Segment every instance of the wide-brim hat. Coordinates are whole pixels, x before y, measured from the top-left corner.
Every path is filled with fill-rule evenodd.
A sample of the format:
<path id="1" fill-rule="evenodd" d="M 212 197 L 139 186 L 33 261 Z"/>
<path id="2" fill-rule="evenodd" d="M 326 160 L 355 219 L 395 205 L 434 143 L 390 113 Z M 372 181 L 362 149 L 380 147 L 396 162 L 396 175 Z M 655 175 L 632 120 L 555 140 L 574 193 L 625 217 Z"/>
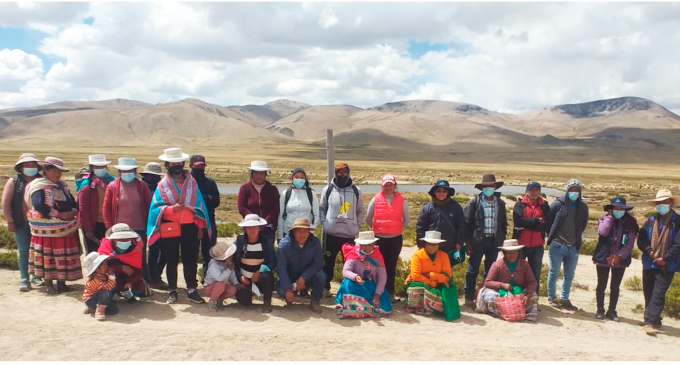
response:
<path id="1" fill-rule="evenodd" d="M 504 240 L 503 245 L 504 246 L 498 247 L 499 250 L 506 251 L 518 251 L 524 248 L 526 246 L 522 245 L 519 245 L 518 240 L 514 239 L 509 239 L 511 240 Z"/>
<path id="2" fill-rule="evenodd" d="M 663 201 L 669 199 L 673 199 L 675 203 L 676 206 L 680 204 L 680 196 L 673 196 L 671 191 L 667 189 L 662 189 L 657 192 L 656 197 L 655 199 L 648 200 L 648 204 L 653 207 L 656 206 L 656 202 Z"/>
<path id="3" fill-rule="evenodd" d="M 249 166 L 249 170 L 252 171 L 265 172 L 270 170 L 268 167 L 267 163 L 264 161 L 251 161 L 251 165 Z"/>
<path id="4" fill-rule="evenodd" d="M 105 237 L 112 240 L 125 239 L 134 239 L 139 238 L 139 235 L 126 224 L 124 223 L 118 223 L 109 228 L 105 233 Z"/>
<path id="5" fill-rule="evenodd" d="M 425 235 L 422 239 L 424 241 L 431 244 L 439 244 L 446 241 L 447 240 L 441 239 L 441 232 L 435 231 L 427 231 L 426 230 Z"/>
<path id="6" fill-rule="evenodd" d="M 20 173 L 22 173 L 20 165 L 26 162 L 36 162 L 38 166 L 38 171 L 42 171 L 42 166 L 38 163 L 40 162 L 34 154 L 30 153 L 23 153 L 15 164 L 14 166 L 14 170 Z"/>
<path id="7" fill-rule="evenodd" d="M 49 156 L 45 158 L 44 162 L 44 166 L 52 166 L 62 171 L 63 172 L 68 172 L 69 170 L 68 168 L 64 167 L 63 159 L 62 161 L 61 159 L 54 157 Z"/>
<path id="8" fill-rule="evenodd" d="M 610 209 L 617 208 L 621 208 L 627 211 L 628 211 L 634 208 L 634 206 L 626 205 L 626 200 L 624 197 L 620 196 L 616 196 L 611 200 L 610 204 L 605 205 L 604 207 L 604 211 L 609 211 Z"/>
<path id="9" fill-rule="evenodd" d="M 497 189 L 503 186 L 505 182 L 501 181 L 496 181 L 495 175 L 493 174 L 484 174 L 482 180 L 482 182 L 475 185 L 475 189 L 476 188 L 482 191 L 484 187 L 488 187 L 493 186 Z"/>
<path id="10" fill-rule="evenodd" d="M 361 245 L 368 245 L 374 243 L 379 240 L 377 239 L 379 238 L 375 238 L 374 233 L 373 231 L 365 231 L 363 232 L 359 232 L 359 236 L 356 240 L 355 238 L 355 243 Z"/>
<path id="11" fill-rule="evenodd" d="M 184 153 L 181 148 L 169 148 L 164 150 L 164 154 L 160 155 L 158 158 L 159 160 L 167 162 L 182 162 L 186 161 L 190 158 L 189 154 Z"/>
<path id="12" fill-rule="evenodd" d="M 298 228 L 305 229 L 311 229 L 310 221 L 306 218 L 299 218 L 295 219 L 294 224 L 290 229 L 289 231 L 291 231 Z"/>
<path id="13" fill-rule="evenodd" d="M 111 161 L 106 160 L 106 156 L 103 154 L 94 154 L 88 156 L 88 162 L 90 165 L 97 166 L 105 166 L 110 165 Z"/>
<path id="14" fill-rule="evenodd" d="M 438 180 L 430 189 L 428 192 L 429 195 L 433 197 L 435 196 L 434 194 L 435 190 L 441 187 L 442 187 L 446 188 L 451 196 L 455 195 L 455 190 L 452 186 L 451 188 L 447 180 Z"/>
<path id="15" fill-rule="evenodd" d="M 234 254 L 236 250 L 236 246 L 232 243 L 218 243 L 210 249 L 209 253 L 213 259 L 220 261 L 224 260 L 228 258 Z"/>
<path id="16" fill-rule="evenodd" d="M 256 214 L 247 214 L 241 221 L 238 225 L 240 227 L 244 227 L 263 226 L 268 224 L 268 222 L 264 219 L 260 217 Z"/>
<path id="17" fill-rule="evenodd" d="M 137 169 L 138 167 L 136 164 L 136 159 L 134 158 L 126 157 L 122 157 L 118 159 L 118 164 L 113 167 L 117 169 L 123 171 Z"/>
<path id="18" fill-rule="evenodd" d="M 100 254 L 97 252 L 92 252 L 87 255 L 83 261 L 83 265 L 86 271 L 86 276 L 92 275 L 102 263 L 110 257 L 107 255 Z"/>
<path id="19" fill-rule="evenodd" d="M 139 174 L 151 174 L 161 176 L 165 176 L 165 173 L 162 172 L 162 168 L 161 165 L 155 162 L 150 162 L 145 165 L 144 170 Z"/>

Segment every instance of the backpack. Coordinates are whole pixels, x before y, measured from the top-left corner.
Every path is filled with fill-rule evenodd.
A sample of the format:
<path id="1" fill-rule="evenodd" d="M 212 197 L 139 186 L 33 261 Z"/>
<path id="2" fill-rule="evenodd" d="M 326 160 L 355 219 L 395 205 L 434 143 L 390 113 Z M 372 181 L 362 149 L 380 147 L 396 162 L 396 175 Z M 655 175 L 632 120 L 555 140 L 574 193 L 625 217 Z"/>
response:
<path id="1" fill-rule="evenodd" d="M 334 189 L 335 185 L 331 184 L 329 184 L 330 188 L 328 189 L 327 190 L 325 197 L 326 201 L 328 202 L 328 201 L 333 189 Z M 351 186 L 353 190 L 355 197 L 358 203 L 359 197 L 359 192 L 357 187 L 355 186 L 357 185 L 352 184 Z"/>
<path id="2" fill-rule="evenodd" d="M 311 213 L 312 219 L 311 224 L 314 224 L 315 221 L 313 203 L 313 199 L 314 199 L 312 190 L 309 186 L 305 186 L 305 188 L 307 195 L 311 208 Z M 289 202 L 292 192 L 292 187 L 288 189 L 287 188 L 285 195 L 284 204 L 284 208 L 282 217 L 284 220 L 287 219 L 287 203 Z"/>

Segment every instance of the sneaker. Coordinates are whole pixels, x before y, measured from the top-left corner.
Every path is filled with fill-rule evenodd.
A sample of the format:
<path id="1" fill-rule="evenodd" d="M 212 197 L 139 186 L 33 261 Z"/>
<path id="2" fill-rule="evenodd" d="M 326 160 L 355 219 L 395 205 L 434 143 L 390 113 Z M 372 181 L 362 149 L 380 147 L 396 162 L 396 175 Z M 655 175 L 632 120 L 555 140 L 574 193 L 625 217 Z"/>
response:
<path id="1" fill-rule="evenodd" d="M 20 292 L 28 292 L 31 288 L 29 283 L 27 282 L 21 282 L 20 285 L 20 289 L 19 287 Z"/>
<path id="2" fill-rule="evenodd" d="M 44 281 L 42 278 L 34 276 L 31 280 L 31 284 L 36 287 L 39 287 L 44 285 Z"/>
<path id="3" fill-rule="evenodd" d="M 475 304 L 474 299 L 467 299 L 466 297 L 465 302 L 465 306 L 472 308 L 475 308 Z"/>
<path id="4" fill-rule="evenodd" d="M 106 310 L 107 306 L 105 305 L 100 305 L 98 304 L 95 311 L 94 318 L 99 321 L 103 321 L 106 320 Z"/>
<path id="5" fill-rule="evenodd" d="M 217 312 L 218 310 L 217 306 L 217 302 L 215 301 L 210 301 L 208 304 L 208 310 L 211 312 Z"/>
<path id="6" fill-rule="evenodd" d="M 193 292 L 187 294 L 187 298 L 192 302 L 196 304 L 205 304 L 206 302 L 198 293 L 195 289 Z"/>
<path id="7" fill-rule="evenodd" d="M 605 313 L 604 309 L 598 309 L 596 313 L 596 319 L 600 319 L 601 320 L 605 318 Z"/>
<path id="8" fill-rule="evenodd" d="M 564 309 L 572 311 L 576 311 L 579 309 L 573 305 L 570 301 L 571 300 L 565 299 L 567 300 L 560 300 L 561 307 Z"/>
<path id="9" fill-rule="evenodd" d="M 159 280 L 156 281 L 149 285 L 151 288 L 159 290 L 165 290 L 169 289 L 169 287 L 166 283 L 159 279 Z"/>
<path id="10" fill-rule="evenodd" d="M 177 302 L 178 300 L 178 294 L 176 290 L 171 290 L 169 293 L 168 298 L 166 302 L 168 304 L 173 304 Z"/>
<path id="11" fill-rule="evenodd" d="M 556 297 L 552 297 L 554 298 L 548 298 L 548 304 L 552 307 L 556 308 L 560 308 L 561 307 L 559 299 Z"/>
<path id="12" fill-rule="evenodd" d="M 657 330 L 653 325 L 649 324 L 645 324 L 643 327 L 643 329 L 647 335 L 654 336 L 658 335 L 657 334 Z"/>
<path id="13" fill-rule="evenodd" d="M 320 305 L 320 303 L 313 301 L 311 301 L 310 304 L 311 309 L 314 313 L 319 314 L 323 313 L 322 312 L 322 308 Z"/>
<path id="14" fill-rule="evenodd" d="M 608 310 L 605 316 L 606 318 L 615 322 L 619 322 L 620 320 L 615 310 Z"/>

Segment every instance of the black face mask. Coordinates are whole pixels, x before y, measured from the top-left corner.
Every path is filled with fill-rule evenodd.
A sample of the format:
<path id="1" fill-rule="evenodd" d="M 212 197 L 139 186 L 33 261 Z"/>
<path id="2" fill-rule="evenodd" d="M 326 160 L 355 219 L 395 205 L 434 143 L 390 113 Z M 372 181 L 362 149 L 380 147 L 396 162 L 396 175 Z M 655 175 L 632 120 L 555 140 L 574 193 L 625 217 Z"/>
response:
<path id="1" fill-rule="evenodd" d="M 168 167 L 168 171 L 172 174 L 181 174 L 184 168 L 182 165 L 177 165 L 173 166 Z"/>
<path id="2" fill-rule="evenodd" d="M 192 175 L 196 178 L 204 178 L 205 176 L 205 171 L 201 169 L 192 169 Z"/>
<path id="3" fill-rule="evenodd" d="M 156 184 L 161 181 L 161 177 L 157 175 L 147 174 L 145 174 L 142 178 L 142 180 L 151 184 Z"/>
<path id="4" fill-rule="evenodd" d="M 337 176 L 336 174 L 335 181 L 335 182 L 337 186 L 342 188 L 347 186 L 350 180 L 349 176 L 343 176 L 345 177 Z"/>

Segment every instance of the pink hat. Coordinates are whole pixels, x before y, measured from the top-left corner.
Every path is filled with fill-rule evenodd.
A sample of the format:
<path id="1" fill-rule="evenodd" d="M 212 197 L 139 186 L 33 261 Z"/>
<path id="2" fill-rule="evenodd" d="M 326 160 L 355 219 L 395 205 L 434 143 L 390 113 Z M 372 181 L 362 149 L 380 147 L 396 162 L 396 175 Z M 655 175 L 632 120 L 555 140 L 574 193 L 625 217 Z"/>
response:
<path id="1" fill-rule="evenodd" d="M 388 183 L 392 183 L 396 185 L 396 177 L 392 174 L 386 174 L 382 177 L 381 186 L 385 186 Z"/>
<path id="2" fill-rule="evenodd" d="M 54 157 L 49 157 L 49 156 L 45 158 L 44 163 L 45 167 L 50 165 L 64 172 L 68 172 L 70 170 L 66 168 L 65 168 L 62 160 L 58 158 Z"/>

